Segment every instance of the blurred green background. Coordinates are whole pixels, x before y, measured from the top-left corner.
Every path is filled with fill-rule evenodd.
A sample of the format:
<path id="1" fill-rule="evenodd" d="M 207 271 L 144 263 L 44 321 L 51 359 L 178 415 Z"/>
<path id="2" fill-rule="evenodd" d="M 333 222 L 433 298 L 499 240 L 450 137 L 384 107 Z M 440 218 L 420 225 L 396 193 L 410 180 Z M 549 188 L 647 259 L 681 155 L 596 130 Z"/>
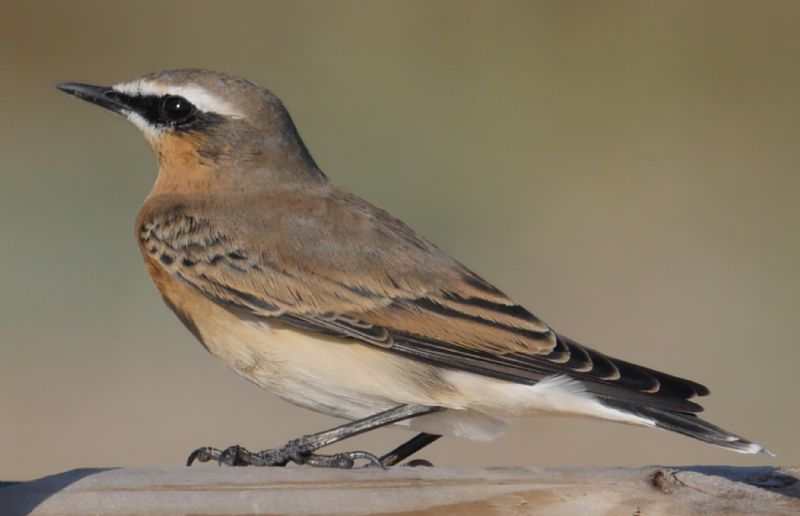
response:
<path id="1" fill-rule="evenodd" d="M 162 303 L 143 268 L 133 238 L 133 217 L 155 177 L 155 160 L 134 126 L 54 90 L 56 81 L 120 82 L 157 69 L 192 66 L 232 72 L 269 87 L 284 100 L 318 163 L 333 180 L 399 216 L 565 334 L 609 353 L 707 383 L 715 394 L 706 401 L 708 419 L 773 448 L 778 458 L 743 456 L 671 434 L 607 423 L 556 418 L 522 420 L 491 445 L 446 438 L 421 455 L 440 465 L 722 463 L 746 465 L 799 463 L 800 261 L 800 2 L 134 2 L 0 2 L 0 228 L 0 479 L 25 479 L 82 466 L 180 465 L 195 446 L 241 444 L 259 450 L 337 422 L 289 405 L 239 378 L 205 352 Z M 347 444 L 382 452 L 409 434 L 384 429 Z"/>

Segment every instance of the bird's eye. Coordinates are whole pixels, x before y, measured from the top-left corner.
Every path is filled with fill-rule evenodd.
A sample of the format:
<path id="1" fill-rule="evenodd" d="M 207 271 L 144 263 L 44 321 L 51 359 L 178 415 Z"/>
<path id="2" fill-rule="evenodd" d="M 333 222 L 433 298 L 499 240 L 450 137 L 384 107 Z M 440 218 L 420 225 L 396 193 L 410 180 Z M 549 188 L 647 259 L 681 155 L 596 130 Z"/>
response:
<path id="1" fill-rule="evenodd" d="M 172 124 L 178 124 L 187 121 L 193 117 L 196 111 L 195 106 L 183 97 L 170 95 L 164 98 L 161 104 L 161 114 L 164 120 Z"/>

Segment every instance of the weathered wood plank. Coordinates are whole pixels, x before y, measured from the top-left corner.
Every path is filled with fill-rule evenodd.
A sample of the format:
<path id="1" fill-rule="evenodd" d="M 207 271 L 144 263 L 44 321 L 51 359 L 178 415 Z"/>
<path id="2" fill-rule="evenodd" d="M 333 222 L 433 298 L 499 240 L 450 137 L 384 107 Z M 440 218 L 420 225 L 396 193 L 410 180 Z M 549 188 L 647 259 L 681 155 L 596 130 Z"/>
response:
<path id="1" fill-rule="evenodd" d="M 587 514 L 671 515 L 678 514 L 800 514 L 800 468 L 671 467 L 611 468 L 395 468 L 389 471 L 371 470 L 336 471 L 305 468 L 204 468 L 80 469 L 0 488 L 0 513 L 5 515 L 124 514 L 159 515 L 188 514 L 352 514 L 357 513 L 516 514 L 545 514 L 562 515 Z"/>

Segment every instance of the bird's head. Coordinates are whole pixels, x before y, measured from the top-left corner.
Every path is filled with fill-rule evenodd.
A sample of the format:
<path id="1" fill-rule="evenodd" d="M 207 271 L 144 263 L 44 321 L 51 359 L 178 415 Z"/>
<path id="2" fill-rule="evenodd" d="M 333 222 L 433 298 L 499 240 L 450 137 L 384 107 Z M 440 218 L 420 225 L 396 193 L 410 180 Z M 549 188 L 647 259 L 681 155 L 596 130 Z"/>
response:
<path id="1" fill-rule="evenodd" d="M 178 173 L 177 169 L 207 167 L 220 173 L 234 169 L 240 173 L 257 170 L 279 175 L 306 176 L 317 181 L 324 178 L 308 152 L 282 102 L 271 92 L 244 79 L 212 71 L 195 69 L 180 69 L 153 73 L 111 87 L 69 82 L 56 85 L 60 90 L 124 116 L 142 131 L 159 159 L 160 174 L 172 175 Z"/>

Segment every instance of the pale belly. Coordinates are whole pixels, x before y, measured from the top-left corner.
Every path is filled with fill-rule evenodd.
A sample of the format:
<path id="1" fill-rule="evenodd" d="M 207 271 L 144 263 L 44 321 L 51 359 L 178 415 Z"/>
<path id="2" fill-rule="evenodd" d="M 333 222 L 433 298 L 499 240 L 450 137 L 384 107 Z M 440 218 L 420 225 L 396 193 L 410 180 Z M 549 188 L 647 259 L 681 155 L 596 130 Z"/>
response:
<path id="1" fill-rule="evenodd" d="M 290 402 L 325 414 L 352 419 L 364 417 L 401 404 L 439 404 L 447 388 L 432 367 L 401 358 L 370 346 L 335 338 L 321 337 L 264 321 L 238 321 L 216 332 L 204 332 L 203 337 L 208 350 L 242 376 Z"/>
<path id="2" fill-rule="evenodd" d="M 500 419 L 469 408 L 465 396 L 446 378 L 447 371 L 403 357 L 366 344 L 314 334 L 252 317 L 244 318 L 187 289 L 181 293 L 183 316 L 190 319 L 205 347 L 238 374 L 289 402 L 327 415 L 355 420 L 404 404 L 415 404 L 444 407 L 453 409 L 412 419 L 397 424 L 416 431 L 484 440 L 494 439 L 504 431 L 505 423 Z M 177 305 L 173 298 L 168 304 Z"/>

